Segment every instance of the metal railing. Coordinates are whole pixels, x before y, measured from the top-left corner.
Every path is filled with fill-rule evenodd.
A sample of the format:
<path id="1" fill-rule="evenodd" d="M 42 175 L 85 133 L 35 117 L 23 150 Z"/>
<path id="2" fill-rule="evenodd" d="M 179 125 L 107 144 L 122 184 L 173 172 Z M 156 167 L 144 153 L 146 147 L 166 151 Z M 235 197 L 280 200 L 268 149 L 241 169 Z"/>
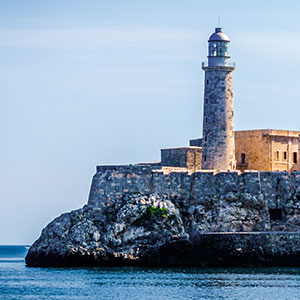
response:
<path id="1" fill-rule="evenodd" d="M 234 68 L 236 67 L 236 63 L 234 62 L 227 62 L 223 65 L 219 64 L 221 65 L 211 66 L 210 65 L 209 67 L 208 62 L 204 61 L 203 63 L 202 61 L 202 68 L 211 67 L 227 67 Z"/>

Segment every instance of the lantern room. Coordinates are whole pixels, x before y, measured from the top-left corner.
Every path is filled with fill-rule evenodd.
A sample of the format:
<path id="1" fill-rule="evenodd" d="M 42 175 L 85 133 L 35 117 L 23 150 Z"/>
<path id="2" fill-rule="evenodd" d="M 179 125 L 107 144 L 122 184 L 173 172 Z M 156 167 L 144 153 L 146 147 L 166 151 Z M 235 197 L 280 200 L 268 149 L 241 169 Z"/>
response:
<path id="1" fill-rule="evenodd" d="M 229 60 L 230 56 L 229 55 L 228 48 L 230 40 L 226 34 L 222 32 L 222 28 L 216 28 L 214 33 L 209 37 L 208 44 L 209 44 L 208 51 L 208 66 L 225 66 L 229 64 Z"/>

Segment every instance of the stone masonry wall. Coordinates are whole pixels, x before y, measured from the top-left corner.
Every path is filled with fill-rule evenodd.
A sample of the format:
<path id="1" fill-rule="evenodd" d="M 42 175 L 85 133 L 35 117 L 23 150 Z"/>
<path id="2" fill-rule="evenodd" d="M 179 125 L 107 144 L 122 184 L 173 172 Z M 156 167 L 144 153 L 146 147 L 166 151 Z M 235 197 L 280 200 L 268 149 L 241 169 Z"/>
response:
<path id="1" fill-rule="evenodd" d="M 184 168 L 195 171 L 197 170 L 201 170 L 202 154 L 202 148 L 200 147 L 193 147 L 189 146 L 191 147 L 184 147 L 164 149 L 161 149 L 161 166 L 179 167 Z"/>
<path id="2" fill-rule="evenodd" d="M 161 164 L 162 166 L 166 166 L 181 167 L 186 168 L 187 162 L 187 148 L 182 148 L 161 149 Z"/>
<path id="3" fill-rule="evenodd" d="M 291 224 L 299 225 L 300 213 L 300 172 L 294 172 L 290 174 L 286 172 L 247 172 L 240 174 L 236 172 L 222 172 L 215 174 L 211 172 L 197 172 L 190 174 L 186 172 L 172 172 L 165 175 L 161 169 L 148 166 L 128 165 L 130 166 L 103 166 L 97 167 L 97 173 L 94 175 L 89 196 L 88 205 L 95 208 L 115 211 L 121 208 L 127 200 L 143 195 L 147 196 L 156 195 L 163 199 L 171 201 L 180 212 L 186 232 L 190 234 L 202 232 L 270 231 L 270 223 L 269 208 L 282 208 L 285 222 Z"/>
<path id="4" fill-rule="evenodd" d="M 219 170 L 235 170 L 235 164 L 234 135 L 233 131 L 234 127 L 233 116 L 233 100 L 232 77 L 232 68 L 226 67 L 208 67 L 204 68 L 205 72 L 204 112 L 203 123 L 203 140 L 202 169 Z"/>

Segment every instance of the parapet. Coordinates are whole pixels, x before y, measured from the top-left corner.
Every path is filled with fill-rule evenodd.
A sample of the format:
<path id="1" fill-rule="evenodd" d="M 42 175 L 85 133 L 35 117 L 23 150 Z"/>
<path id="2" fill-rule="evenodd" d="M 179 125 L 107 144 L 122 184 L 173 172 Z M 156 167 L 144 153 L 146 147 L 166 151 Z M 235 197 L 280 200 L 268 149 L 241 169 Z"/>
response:
<path id="1" fill-rule="evenodd" d="M 286 130 L 270 129 L 257 129 L 253 130 L 241 130 L 235 131 L 235 134 L 247 136 L 248 135 L 254 135 L 273 136 L 293 137 L 299 138 L 299 131 Z"/>
<path id="2" fill-rule="evenodd" d="M 103 173 L 106 171 L 116 171 L 126 173 L 130 173 L 128 172 L 135 173 L 141 173 L 139 174 L 150 172 L 153 170 L 158 169 L 160 169 L 160 164 L 156 165 L 148 164 L 144 163 L 143 164 L 139 164 L 119 165 L 101 165 L 96 167 L 97 174 L 98 173 Z"/>

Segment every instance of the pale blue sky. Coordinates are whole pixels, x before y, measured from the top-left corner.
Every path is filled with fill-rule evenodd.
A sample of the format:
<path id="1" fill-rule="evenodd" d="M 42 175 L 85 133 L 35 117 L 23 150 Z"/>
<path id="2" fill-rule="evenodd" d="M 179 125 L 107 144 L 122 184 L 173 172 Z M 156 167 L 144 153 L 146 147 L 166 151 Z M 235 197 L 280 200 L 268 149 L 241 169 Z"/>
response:
<path id="1" fill-rule="evenodd" d="M 0 132 L 1 136 L 0 177 L 0 244 L 13 244 L 32 243 L 39 235 L 42 228 L 57 215 L 86 204 L 92 176 L 96 165 L 107 164 L 120 164 L 159 160 L 161 148 L 187 145 L 189 139 L 201 137 L 202 121 L 203 74 L 200 66 L 207 54 L 207 39 L 217 24 L 217 17 L 221 15 L 221 24 L 231 40 L 231 55 L 237 66 L 234 76 L 235 116 L 235 129 L 270 128 L 300 130 L 299 108 L 300 80 L 300 1 L 180 1 L 174 0 L 148 1 L 54 0 L 48 1 L 0 0 Z"/>

